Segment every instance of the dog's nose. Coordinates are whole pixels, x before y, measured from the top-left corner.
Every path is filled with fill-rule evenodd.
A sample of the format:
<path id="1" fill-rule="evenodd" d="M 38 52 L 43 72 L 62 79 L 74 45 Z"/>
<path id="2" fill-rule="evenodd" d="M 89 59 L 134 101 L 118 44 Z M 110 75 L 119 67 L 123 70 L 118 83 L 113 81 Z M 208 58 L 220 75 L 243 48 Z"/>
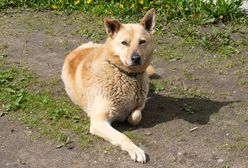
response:
<path id="1" fill-rule="evenodd" d="M 139 54 L 135 52 L 131 55 L 131 60 L 133 65 L 140 65 L 141 63 L 141 58 Z"/>

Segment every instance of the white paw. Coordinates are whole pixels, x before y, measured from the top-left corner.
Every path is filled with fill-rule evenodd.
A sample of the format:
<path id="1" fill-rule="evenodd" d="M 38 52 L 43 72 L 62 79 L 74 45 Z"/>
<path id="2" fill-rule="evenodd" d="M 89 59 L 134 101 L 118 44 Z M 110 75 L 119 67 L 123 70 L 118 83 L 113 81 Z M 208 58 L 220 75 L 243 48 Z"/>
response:
<path id="1" fill-rule="evenodd" d="M 132 160 L 142 163 L 146 163 L 146 155 L 144 151 L 135 145 L 129 149 L 128 152 Z"/>

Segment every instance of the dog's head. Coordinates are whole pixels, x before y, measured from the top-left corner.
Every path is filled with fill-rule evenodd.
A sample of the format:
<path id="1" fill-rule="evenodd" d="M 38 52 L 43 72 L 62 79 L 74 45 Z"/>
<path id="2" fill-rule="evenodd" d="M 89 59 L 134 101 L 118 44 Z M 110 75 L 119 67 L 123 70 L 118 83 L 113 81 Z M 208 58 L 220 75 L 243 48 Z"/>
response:
<path id="1" fill-rule="evenodd" d="M 151 63 L 152 55 L 154 49 L 153 40 L 152 36 L 155 23 L 155 10 L 151 8 L 141 20 L 139 24 L 123 24 L 116 20 L 109 19 L 105 18 L 104 20 L 106 32 L 107 32 L 108 36 L 106 43 L 111 54 L 109 56 L 110 61 L 120 67 L 129 72 L 142 72 L 146 70 L 147 66 Z"/>

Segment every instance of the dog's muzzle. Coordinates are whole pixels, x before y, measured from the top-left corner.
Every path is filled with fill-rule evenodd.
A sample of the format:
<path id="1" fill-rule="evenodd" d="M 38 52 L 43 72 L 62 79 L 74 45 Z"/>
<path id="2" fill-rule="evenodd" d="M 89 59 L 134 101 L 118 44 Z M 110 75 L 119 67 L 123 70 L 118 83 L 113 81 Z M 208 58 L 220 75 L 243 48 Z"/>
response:
<path id="1" fill-rule="evenodd" d="M 131 66 L 134 66 L 141 65 L 141 56 L 136 52 L 134 52 L 131 56 Z"/>

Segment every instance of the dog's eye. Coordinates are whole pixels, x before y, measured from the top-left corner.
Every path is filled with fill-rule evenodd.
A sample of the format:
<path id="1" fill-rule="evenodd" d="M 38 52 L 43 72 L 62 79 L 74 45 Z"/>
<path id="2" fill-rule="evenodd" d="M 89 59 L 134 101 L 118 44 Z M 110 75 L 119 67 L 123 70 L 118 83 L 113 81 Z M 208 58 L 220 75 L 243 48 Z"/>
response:
<path id="1" fill-rule="evenodd" d="M 140 44 L 145 44 L 146 42 L 146 40 L 140 40 L 139 44 L 142 45 Z"/>
<path id="2" fill-rule="evenodd" d="M 122 41 L 121 44 L 127 46 L 128 45 L 127 41 Z"/>

